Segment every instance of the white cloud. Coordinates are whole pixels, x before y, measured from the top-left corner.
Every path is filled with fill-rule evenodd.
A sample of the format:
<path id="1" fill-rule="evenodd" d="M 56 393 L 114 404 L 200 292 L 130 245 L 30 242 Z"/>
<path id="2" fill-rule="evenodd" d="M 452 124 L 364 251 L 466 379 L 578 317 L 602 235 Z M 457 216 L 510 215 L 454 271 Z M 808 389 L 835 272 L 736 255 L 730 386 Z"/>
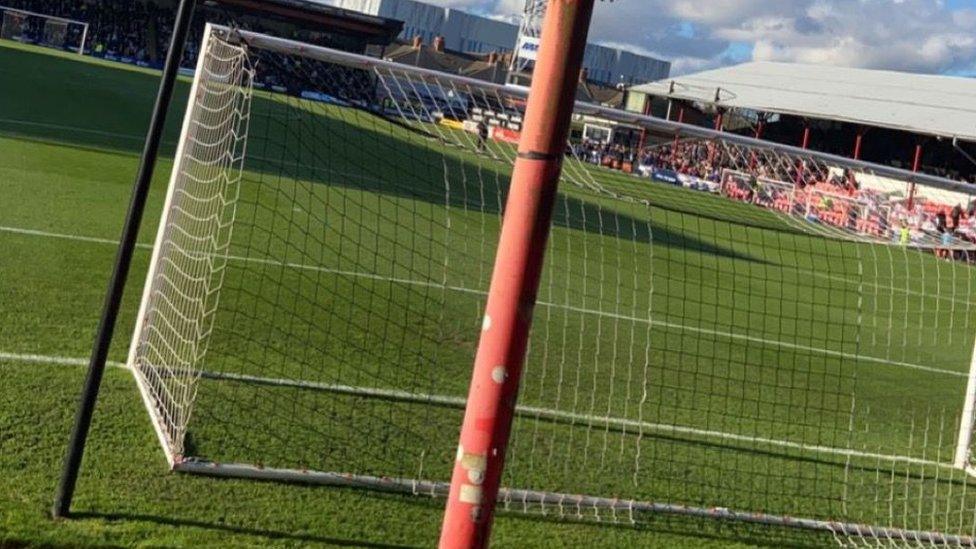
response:
<path id="1" fill-rule="evenodd" d="M 976 71 L 976 1 L 972 8 L 950 8 L 944 0 L 617 0 L 598 3 L 591 34 L 592 40 L 626 47 L 673 61 L 676 74 L 740 61 L 741 54 L 756 60 L 775 60 L 938 73 Z M 509 18 L 520 13 L 523 0 L 426 0 L 431 3 Z"/>

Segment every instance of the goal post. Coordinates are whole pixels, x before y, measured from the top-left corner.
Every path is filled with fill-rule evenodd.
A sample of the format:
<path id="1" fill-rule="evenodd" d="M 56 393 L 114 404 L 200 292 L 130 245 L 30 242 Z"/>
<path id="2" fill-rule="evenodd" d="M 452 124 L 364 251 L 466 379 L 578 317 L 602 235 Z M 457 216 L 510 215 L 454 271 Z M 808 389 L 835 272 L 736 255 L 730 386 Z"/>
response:
<path id="1" fill-rule="evenodd" d="M 84 54 L 90 26 L 87 22 L 26 10 L 9 7 L 0 4 L 0 39 L 6 39 L 73 51 L 79 54 Z"/>
<path id="2" fill-rule="evenodd" d="M 195 396 L 194 386 L 198 372 L 193 366 L 206 352 L 206 345 L 216 309 L 237 202 L 252 89 L 253 70 L 248 66 L 244 49 L 224 41 L 211 43 L 212 28 L 207 25 L 199 50 L 208 53 L 197 58 L 196 74 L 207 74 L 207 78 L 194 78 L 189 95 L 193 100 L 188 102 L 176 154 L 177 163 L 172 171 L 136 322 L 135 333 L 140 335 L 132 339 L 127 364 L 135 365 L 140 358 L 158 367 L 133 368 L 143 398 L 170 465 L 175 465 L 184 455 L 186 415 Z M 180 288 L 176 296 L 161 290 L 160 286 Z"/>
<path id="3" fill-rule="evenodd" d="M 647 131 L 642 178 L 587 163 L 592 143 L 531 140 L 534 101 L 522 90 L 243 30 L 207 26 L 128 360 L 173 471 L 343 487 L 337 498 L 368 497 L 373 490 L 446 500 L 445 545 L 485 542 L 487 510 L 622 526 L 649 525 L 661 514 L 806 530 L 853 544 L 971 544 L 976 527 L 976 482 L 955 460 L 976 337 L 975 220 L 965 215 L 955 233 L 938 232 L 938 213 L 973 200 L 975 189 L 952 181 L 576 102 L 573 123 L 627 124 Z M 442 539 L 441 524 L 410 524 L 431 545 Z M 523 337 L 489 352 L 483 344 L 506 329 Z M 472 422 L 482 429 L 479 441 L 458 443 L 459 427 Z M 489 497 L 488 458 L 499 467 L 496 497 Z M 518 220 L 534 232 L 509 247 Z M 912 210 L 904 203 L 911 183 L 917 183 Z M 527 166 L 549 177 L 531 180 L 522 173 Z M 533 205 L 553 201 L 551 217 Z M 518 286 L 501 283 L 505 267 Z"/>
<path id="4" fill-rule="evenodd" d="M 964 401 L 960 421 L 954 460 L 954 465 L 958 468 L 963 469 L 972 474 L 976 469 L 976 465 L 973 461 L 974 422 L 976 424 L 976 346 L 974 346 L 970 369 L 966 386 Z"/>

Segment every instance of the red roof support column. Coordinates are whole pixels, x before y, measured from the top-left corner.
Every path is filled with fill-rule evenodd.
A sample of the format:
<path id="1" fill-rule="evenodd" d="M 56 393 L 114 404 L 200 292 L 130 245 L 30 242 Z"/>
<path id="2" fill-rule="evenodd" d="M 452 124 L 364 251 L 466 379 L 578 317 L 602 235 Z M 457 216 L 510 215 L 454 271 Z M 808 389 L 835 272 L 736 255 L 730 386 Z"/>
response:
<path id="1" fill-rule="evenodd" d="M 766 120 L 763 114 L 759 114 L 759 121 L 756 125 L 756 129 L 755 136 L 756 139 L 762 139 L 762 133 L 766 128 Z M 752 170 L 756 169 L 756 163 L 758 159 L 756 157 L 756 152 L 754 148 L 753 150 L 749 152 L 749 169 Z"/>
<path id="2" fill-rule="evenodd" d="M 763 135 L 765 128 L 765 115 L 760 112 L 759 118 L 754 134 L 755 139 L 761 139 Z M 757 162 L 757 156 L 755 150 L 752 150 L 750 156 L 750 170 L 755 169 Z"/>
<path id="3" fill-rule="evenodd" d="M 717 154 L 718 140 L 712 140 L 709 151 L 708 161 L 714 168 L 715 158 Z M 724 117 L 725 111 L 721 107 L 718 111 L 718 115 L 715 122 L 715 130 L 719 132 L 723 132 L 724 122 Z"/>
<path id="4" fill-rule="evenodd" d="M 860 160 L 861 156 L 862 149 L 863 139 L 865 132 L 863 127 L 858 127 L 856 135 L 854 148 L 853 155 L 853 159 Z"/>
<path id="5" fill-rule="evenodd" d="M 677 149 L 679 142 L 679 135 L 677 132 L 674 137 L 672 148 L 671 158 L 672 168 L 677 169 L 674 165 L 675 161 L 676 161 Z M 685 108 L 682 104 L 679 108 L 678 121 L 680 123 L 684 123 Z"/>
<path id="6" fill-rule="evenodd" d="M 920 172 L 923 152 L 923 146 L 921 142 L 916 144 L 912 171 L 916 173 Z M 910 184 L 908 200 L 908 209 L 913 211 L 916 192 L 916 185 L 913 180 Z"/>
<path id="7" fill-rule="evenodd" d="M 804 161 L 801 157 L 798 161 L 797 169 L 796 184 L 802 186 L 806 186 L 805 175 L 805 168 Z M 801 148 L 805 150 L 809 148 L 811 134 L 811 130 L 808 121 L 804 121 L 804 129 L 802 137 Z"/>
<path id="8" fill-rule="evenodd" d="M 642 126 L 637 151 L 638 159 L 646 144 L 647 134 L 647 128 Z M 651 113 L 651 96 L 646 94 L 642 110 L 642 114 L 646 116 Z"/>

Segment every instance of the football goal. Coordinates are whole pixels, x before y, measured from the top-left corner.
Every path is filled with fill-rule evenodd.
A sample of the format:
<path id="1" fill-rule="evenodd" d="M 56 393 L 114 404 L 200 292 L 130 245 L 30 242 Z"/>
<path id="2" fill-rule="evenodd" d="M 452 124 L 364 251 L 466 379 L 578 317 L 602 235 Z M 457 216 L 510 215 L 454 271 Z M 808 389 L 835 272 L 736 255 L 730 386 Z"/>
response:
<path id="1" fill-rule="evenodd" d="M 638 127 L 647 146 L 625 161 L 645 176 L 605 167 L 592 143 L 568 143 L 497 505 L 507 512 L 634 526 L 664 513 L 820 532 L 843 543 L 972 545 L 976 531 L 976 482 L 969 474 L 973 404 L 975 218 L 966 214 L 974 189 L 952 181 L 578 103 L 573 124 Z M 255 33 L 208 25 L 204 36 L 128 359 L 165 455 L 174 471 L 317 484 L 445 498 L 456 461 L 475 460 L 457 445 L 478 337 L 494 327 L 486 302 L 526 102 L 524 91 Z M 509 375 L 501 365 L 491 374 L 499 384 Z"/>
<path id="2" fill-rule="evenodd" d="M 22 10 L 0 5 L 0 39 L 4 39 L 40 45 L 84 54 L 90 24 L 82 21 L 74 20 L 27 10 Z"/>

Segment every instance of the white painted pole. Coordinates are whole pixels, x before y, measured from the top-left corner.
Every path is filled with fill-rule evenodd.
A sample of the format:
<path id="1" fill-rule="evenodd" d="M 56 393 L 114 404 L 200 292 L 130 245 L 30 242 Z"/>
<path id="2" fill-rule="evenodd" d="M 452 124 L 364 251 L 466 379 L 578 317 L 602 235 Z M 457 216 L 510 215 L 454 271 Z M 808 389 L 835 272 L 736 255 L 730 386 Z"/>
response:
<path id="1" fill-rule="evenodd" d="M 962 414 L 960 421 L 960 426 L 954 463 L 957 468 L 964 469 L 969 465 L 969 457 L 973 434 L 974 414 L 976 410 L 976 343 L 974 343 L 969 375 Z"/>
<path id="2" fill-rule="evenodd" d="M 85 23 L 83 27 L 83 30 L 81 38 L 81 42 L 79 46 L 79 50 L 78 51 L 79 55 L 84 55 L 85 49 L 85 45 L 89 29 L 89 24 Z"/>
<path id="3" fill-rule="evenodd" d="M 207 22 L 199 49 L 195 75 L 191 87 L 172 170 L 148 269 L 126 364 L 133 374 L 147 409 L 150 413 L 152 423 L 171 467 L 175 465 L 178 458 L 171 447 L 167 429 L 156 410 L 149 388 L 137 362 L 138 352 L 143 340 L 143 330 L 154 288 L 154 284 L 161 252 L 167 237 L 167 229 L 171 208 L 175 198 L 179 177 L 183 168 L 184 149 L 192 130 L 191 125 L 197 103 L 198 88 L 204 74 L 204 66 L 213 30 L 211 24 Z"/>

